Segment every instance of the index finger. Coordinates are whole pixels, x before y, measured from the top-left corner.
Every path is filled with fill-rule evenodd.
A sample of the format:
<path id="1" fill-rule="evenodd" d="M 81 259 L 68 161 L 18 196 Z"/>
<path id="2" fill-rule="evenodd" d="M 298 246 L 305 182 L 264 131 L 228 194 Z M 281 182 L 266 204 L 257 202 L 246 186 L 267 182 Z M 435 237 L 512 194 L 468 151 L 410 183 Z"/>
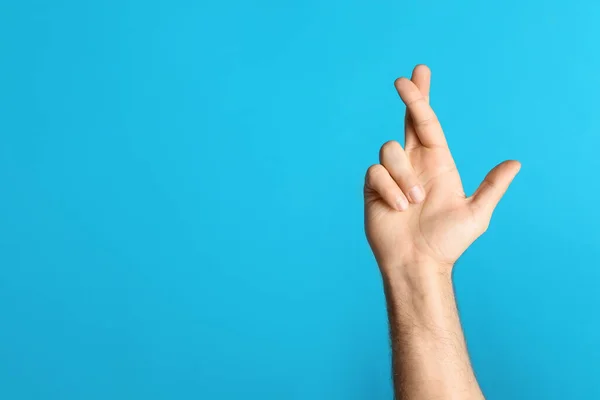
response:
<path id="1" fill-rule="evenodd" d="M 414 128 L 421 143 L 426 147 L 433 147 L 446 146 L 447 144 L 445 137 L 440 124 L 433 110 L 430 106 L 427 98 L 412 81 L 406 78 L 400 78 L 395 81 L 395 86 L 401 98 L 411 115 Z"/>

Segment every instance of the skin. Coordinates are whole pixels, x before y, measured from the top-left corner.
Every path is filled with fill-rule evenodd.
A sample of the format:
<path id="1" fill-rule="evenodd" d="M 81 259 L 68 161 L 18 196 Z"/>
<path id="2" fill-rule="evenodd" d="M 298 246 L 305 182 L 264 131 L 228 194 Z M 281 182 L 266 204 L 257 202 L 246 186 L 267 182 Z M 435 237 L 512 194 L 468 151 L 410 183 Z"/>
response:
<path id="1" fill-rule="evenodd" d="M 423 65 L 417 65 L 411 78 L 398 78 L 394 84 L 407 109 L 405 123 L 405 148 L 395 141 L 389 141 L 382 146 L 379 155 L 380 163 L 373 165 L 367 170 L 364 189 L 366 235 L 382 274 L 388 309 L 391 336 L 395 394 L 398 399 L 419 400 L 442 399 L 484 399 L 471 366 L 456 306 L 452 282 L 453 265 L 461 255 L 488 227 L 493 211 L 520 169 L 520 163 L 516 161 L 504 161 L 489 172 L 475 193 L 468 197 L 464 192 L 459 174 L 447 144 L 441 125 L 429 104 L 430 69 Z"/>

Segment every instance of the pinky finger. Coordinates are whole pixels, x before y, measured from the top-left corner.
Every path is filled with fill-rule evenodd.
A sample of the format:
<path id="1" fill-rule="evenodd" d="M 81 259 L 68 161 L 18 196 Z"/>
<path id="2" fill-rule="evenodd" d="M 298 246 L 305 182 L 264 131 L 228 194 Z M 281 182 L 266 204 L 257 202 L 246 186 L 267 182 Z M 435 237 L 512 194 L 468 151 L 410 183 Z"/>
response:
<path id="1" fill-rule="evenodd" d="M 391 176 L 386 168 L 380 164 L 375 164 L 368 168 L 365 179 L 365 197 L 374 192 L 380 197 L 392 208 L 399 211 L 407 210 L 409 203 L 406 197 L 395 181 Z"/>

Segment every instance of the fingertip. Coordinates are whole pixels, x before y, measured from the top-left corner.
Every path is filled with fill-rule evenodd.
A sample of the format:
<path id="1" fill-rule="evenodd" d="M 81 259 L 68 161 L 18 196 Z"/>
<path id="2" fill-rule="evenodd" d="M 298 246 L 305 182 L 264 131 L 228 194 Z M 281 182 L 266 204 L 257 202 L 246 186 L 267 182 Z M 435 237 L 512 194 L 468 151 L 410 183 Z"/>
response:
<path id="1" fill-rule="evenodd" d="M 399 196 L 396 198 L 395 207 L 396 209 L 401 212 L 407 210 L 409 206 L 409 203 L 405 196 Z"/>
<path id="2" fill-rule="evenodd" d="M 418 204 L 424 201 L 425 197 L 425 191 L 421 184 L 420 186 L 420 184 L 414 186 L 407 192 L 407 196 L 413 204 Z"/>
<path id="3" fill-rule="evenodd" d="M 396 78 L 394 82 L 394 86 L 397 88 L 399 88 L 402 84 L 403 81 L 409 80 L 409 79 L 403 76 Z"/>
<path id="4" fill-rule="evenodd" d="M 511 168 L 515 176 L 518 174 L 522 166 L 521 162 L 520 162 L 517 160 L 508 160 L 504 162 L 504 164 Z"/>
<path id="5" fill-rule="evenodd" d="M 417 64 L 413 70 L 413 74 L 415 74 L 420 73 L 430 75 L 431 73 L 431 69 L 425 64 Z"/>
<path id="6" fill-rule="evenodd" d="M 406 96 L 410 96 L 412 94 L 416 93 L 420 93 L 418 86 L 410 79 L 406 77 L 400 77 L 395 80 L 394 85 L 398 93 L 404 102 Z"/>

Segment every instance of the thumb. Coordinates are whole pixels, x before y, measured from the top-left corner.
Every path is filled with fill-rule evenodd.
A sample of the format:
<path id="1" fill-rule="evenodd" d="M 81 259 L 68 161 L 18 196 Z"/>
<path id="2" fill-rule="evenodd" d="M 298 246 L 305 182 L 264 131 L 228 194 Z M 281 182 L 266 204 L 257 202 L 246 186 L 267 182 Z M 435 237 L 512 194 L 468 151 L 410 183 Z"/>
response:
<path id="1" fill-rule="evenodd" d="M 471 205 L 477 213 L 481 213 L 490 218 L 495 208 L 514 178 L 520 170 L 521 165 L 518 161 L 510 160 L 501 163 L 492 169 L 485 178 L 471 198 Z"/>

